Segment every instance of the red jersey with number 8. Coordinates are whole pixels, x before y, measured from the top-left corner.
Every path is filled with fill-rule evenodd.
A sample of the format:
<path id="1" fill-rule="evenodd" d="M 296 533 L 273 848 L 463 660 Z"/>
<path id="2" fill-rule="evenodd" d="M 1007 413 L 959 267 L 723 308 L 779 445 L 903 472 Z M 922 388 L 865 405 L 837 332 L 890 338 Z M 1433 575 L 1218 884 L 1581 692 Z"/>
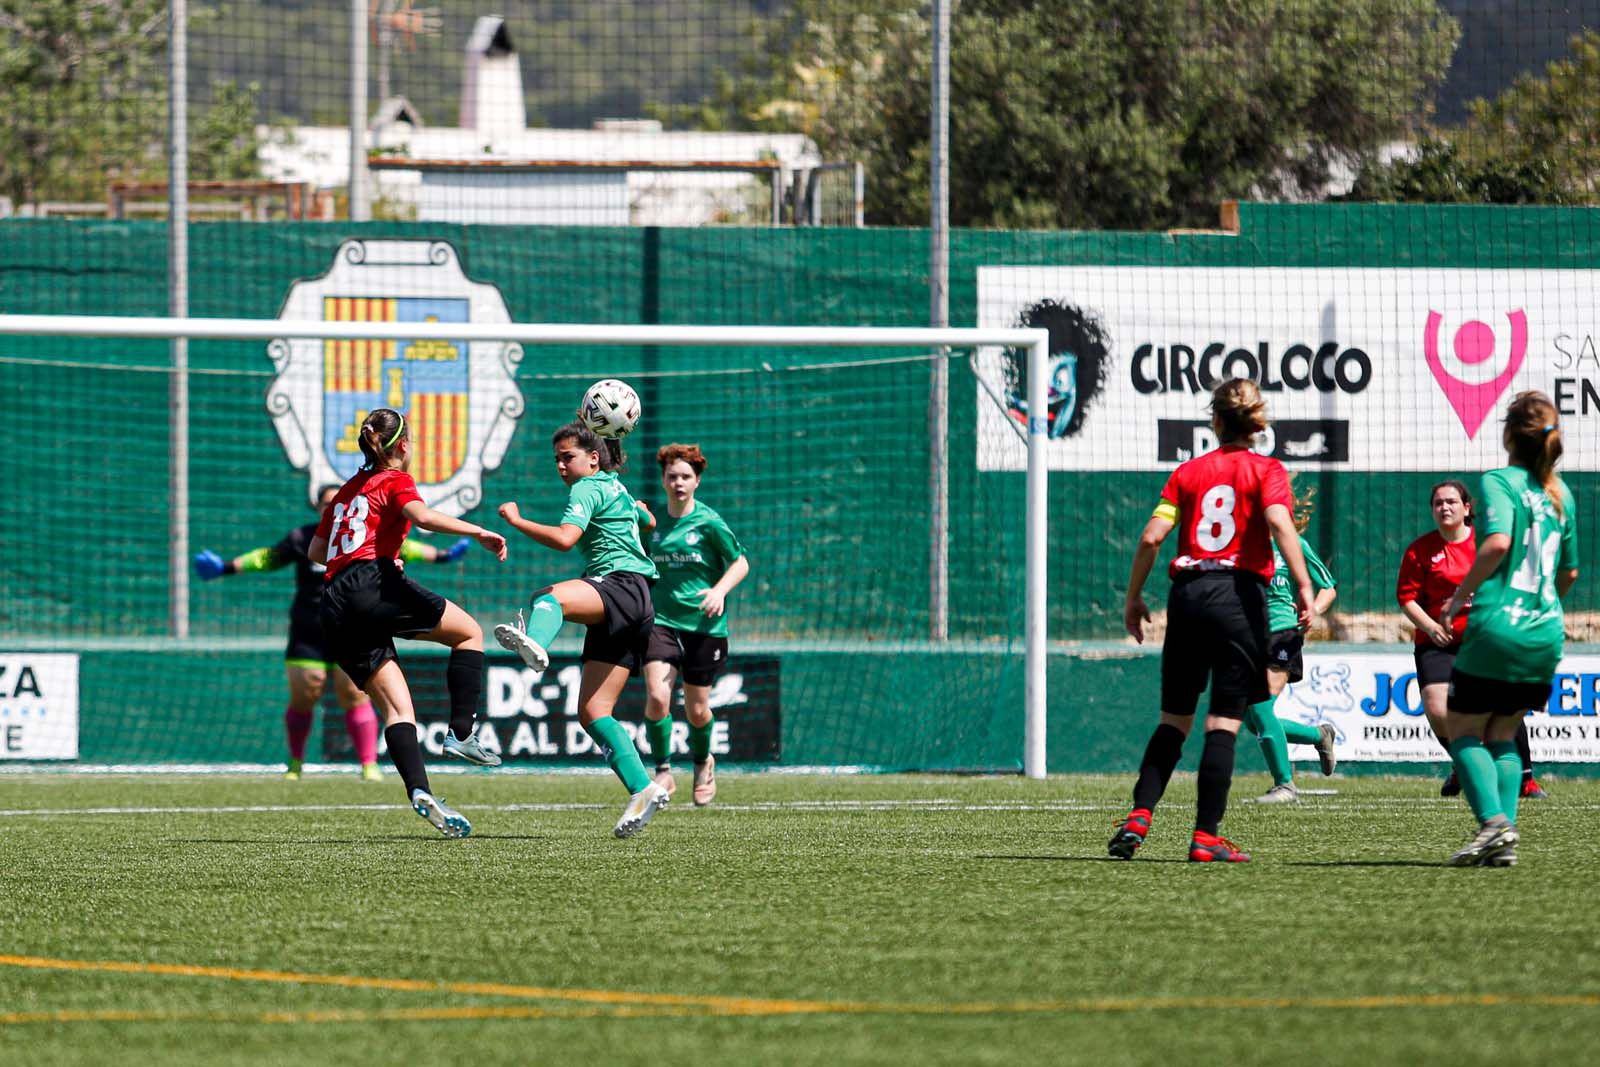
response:
<path id="1" fill-rule="evenodd" d="M 1177 509 L 1178 554 L 1169 567 L 1170 576 L 1206 571 L 1245 571 L 1270 581 L 1274 571 L 1271 535 L 1265 517 L 1266 507 L 1277 503 L 1293 510 L 1293 500 L 1286 471 L 1278 461 L 1243 447 L 1225 447 L 1183 463 L 1173 472 L 1161 494 L 1162 502 Z"/>
<path id="2" fill-rule="evenodd" d="M 318 524 L 316 535 L 328 543 L 325 583 L 331 581 L 338 573 L 357 561 L 396 557 L 412 525 L 401 510 L 410 502 L 421 500 L 413 478 L 403 470 L 391 469 L 376 472 L 363 469 L 341 488 Z"/>

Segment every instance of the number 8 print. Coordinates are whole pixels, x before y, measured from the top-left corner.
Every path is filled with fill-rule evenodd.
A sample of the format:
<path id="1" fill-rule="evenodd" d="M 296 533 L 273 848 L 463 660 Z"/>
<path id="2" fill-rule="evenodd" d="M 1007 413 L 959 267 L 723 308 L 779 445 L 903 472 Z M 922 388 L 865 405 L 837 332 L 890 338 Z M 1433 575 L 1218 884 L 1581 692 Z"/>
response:
<path id="1" fill-rule="evenodd" d="M 1232 541 L 1236 532 L 1234 513 L 1236 495 L 1234 487 L 1228 484 L 1219 484 L 1206 491 L 1201 497 L 1201 513 L 1194 532 L 1195 543 L 1205 551 L 1216 552 L 1224 550 Z"/>

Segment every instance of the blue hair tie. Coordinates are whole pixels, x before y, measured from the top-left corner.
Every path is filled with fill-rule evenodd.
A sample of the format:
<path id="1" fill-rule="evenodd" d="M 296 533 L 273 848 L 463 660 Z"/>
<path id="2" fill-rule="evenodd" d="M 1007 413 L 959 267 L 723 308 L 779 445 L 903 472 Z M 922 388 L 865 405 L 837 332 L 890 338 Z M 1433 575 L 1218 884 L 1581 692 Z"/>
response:
<path id="1" fill-rule="evenodd" d="M 1545 425 L 1543 428 L 1543 433 L 1548 434 L 1557 428 L 1553 425 Z"/>

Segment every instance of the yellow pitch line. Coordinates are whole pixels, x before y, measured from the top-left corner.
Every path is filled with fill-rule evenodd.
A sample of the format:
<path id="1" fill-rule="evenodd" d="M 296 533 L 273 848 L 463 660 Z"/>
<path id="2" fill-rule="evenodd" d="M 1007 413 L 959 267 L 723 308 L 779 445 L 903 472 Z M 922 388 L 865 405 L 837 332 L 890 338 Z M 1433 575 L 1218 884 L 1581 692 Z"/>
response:
<path id="1" fill-rule="evenodd" d="M 512 1019 L 588 1019 L 602 1017 L 639 1017 L 680 1016 L 685 1013 L 652 1009 L 554 1008 L 529 1005 L 502 1005 L 485 1007 L 354 1010 L 267 1011 L 230 1013 L 212 1012 L 176 1012 L 117 1010 L 68 1010 L 0 1013 L 0 1026 L 39 1023 L 104 1022 L 193 1022 L 283 1024 L 352 1023 L 379 1021 L 454 1021 Z"/>
<path id="2" fill-rule="evenodd" d="M 133 961 L 90 961 L 0 954 L 0 966 L 69 971 L 212 978 L 245 982 L 323 985 L 351 988 L 493 996 L 523 999 L 560 1000 L 616 1006 L 649 1005 L 701 1009 L 718 1014 L 795 1014 L 876 1010 L 880 1007 L 854 1003 L 601 990 L 551 988 L 498 983 L 458 982 L 321 974 Z"/>
<path id="3" fill-rule="evenodd" d="M 1108 997 L 1055 1000 L 912 1003 L 780 999 L 539 987 L 499 983 L 435 981 L 125 961 L 91 961 L 0 954 L 0 966 L 69 971 L 213 978 L 245 982 L 323 985 L 351 988 L 564 1001 L 596 1006 L 588 1010 L 514 1006 L 257 1013 L 238 1016 L 184 1015 L 119 1011 L 0 1013 L 0 1024 L 47 1021 L 156 1021 L 187 1018 L 273 1022 L 335 1022 L 385 1018 L 427 1020 L 566 1017 L 693 1015 L 755 1016 L 900 1014 L 913 1015 L 1097 1014 L 1143 1011 L 1307 1009 L 1346 1010 L 1476 1007 L 1600 1007 L 1600 993 L 1546 994 L 1439 993 L 1334 997 Z"/>

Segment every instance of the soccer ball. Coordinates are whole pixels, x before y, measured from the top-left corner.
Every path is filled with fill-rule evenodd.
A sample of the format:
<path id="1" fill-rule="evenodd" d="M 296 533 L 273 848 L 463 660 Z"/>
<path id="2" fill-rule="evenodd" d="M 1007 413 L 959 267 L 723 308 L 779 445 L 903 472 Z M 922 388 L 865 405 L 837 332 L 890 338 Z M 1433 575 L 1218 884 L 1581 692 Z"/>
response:
<path id="1" fill-rule="evenodd" d="M 578 412 L 579 421 L 603 438 L 619 438 L 630 432 L 635 426 L 641 414 L 641 402 L 635 390 L 625 382 L 615 379 L 605 379 L 592 384 L 584 394 Z"/>

